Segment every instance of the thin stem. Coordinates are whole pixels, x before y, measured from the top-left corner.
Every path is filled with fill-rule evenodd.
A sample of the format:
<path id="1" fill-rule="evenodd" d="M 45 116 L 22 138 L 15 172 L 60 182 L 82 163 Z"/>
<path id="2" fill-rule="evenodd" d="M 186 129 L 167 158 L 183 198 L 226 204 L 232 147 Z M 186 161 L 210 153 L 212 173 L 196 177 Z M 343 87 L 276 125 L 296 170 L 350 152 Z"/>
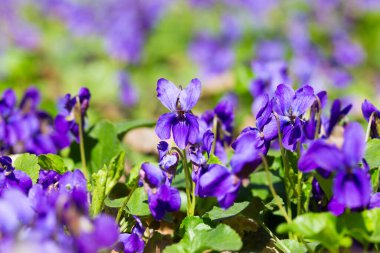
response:
<path id="1" fill-rule="evenodd" d="M 314 96 L 316 97 L 316 100 L 318 105 L 317 122 L 315 134 L 314 139 L 317 139 L 319 136 L 319 134 L 321 126 L 321 117 L 322 109 L 321 102 L 318 96 Z"/>
<path id="2" fill-rule="evenodd" d="M 273 196 L 278 207 L 286 221 L 289 225 L 292 222 L 291 219 L 283 206 L 282 207 L 281 201 L 273 185 L 273 182 L 272 182 L 267 161 L 264 155 L 262 154 L 260 154 L 262 160 L 266 173 L 266 175 L 270 191 Z"/>
<path id="3" fill-rule="evenodd" d="M 212 130 L 214 134 L 214 138 L 211 149 L 210 154 L 214 154 L 215 152 L 216 145 L 217 135 L 218 119 L 216 116 L 213 119 L 213 130 Z"/>
<path id="4" fill-rule="evenodd" d="M 298 177 L 297 186 L 297 216 L 301 214 L 302 202 L 302 180 L 303 174 L 298 168 L 298 174 L 297 172 Z M 300 141 L 298 141 L 297 146 L 297 150 L 298 160 L 300 157 L 300 148 L 301 144 Z"/>
<path id="5" fill-rule="evenodd" d="M 131 190 L 129 194 L 122 204 L 122 205 L 119 209 L 117 214 L 116 221 L 118 223 L 120 222 L 121 216 L 123 212 L 123 211 L 127 205 L 133 193 L 136 189 L 138 185 L 137 182 Z"/>
<path id="6" fill-rule="evenodd" d="M 280 248 L 286 252 L 284 253 L 291 253 L 290 249 L 287 248 L 285 244 L 283 244 L 283 243 L 278 237 L 274 235 L 272 231 L 264 224 L 265 223 L 258 220 L 257 221 L 262 228 L 273 238 L 274 238 L 274 239 L 278 244 L 279 245 L 282 247 Z"/>
<path id="7" fill-rule="evenodd" d="M 370 116 L 366 132 L 366 136 L 365 141 L 368 142 L 370 135 L 371 128 L 372 122 L 374 118 L 376 112 L 372 112 Z"/>
<path id="8" fill-rule="evenodd" d="M 191 194 L 192 192 L 192 185 L 191 181 L 192 181 L 190 172 L 188 167 L 187 160 L 187 156 L 185 148 L 182 153 L 182 161 L 183 167 L 185 174 L 186 189 L 187 203 L 187 215 L 189 216 L 193 216 L 194 214 L 192 204 Z"/>
<path id="9" fill-rule="evenodd" d="M 83 123 L 82 119 L 81 110 L 81 106 L 80 102 L 79 97 L 77 97 L 76 102 L 76 107 L 77 119 L 79 127 L 79 139 L 80 153 L 82 165 L 82 170 L 87 180 L 89 180 L 89 175 L 86 164 L 85 150 L 84 145 Z"/>
<path id="10" fill-rule="evenodd" d="M 284 182 L 285 180 L 286 200 L 286 204 L 288 213 L 290 217 L 292 216 L 291 213 L 291 203 L 289 195 L 290 183 L 291 185 L 290 178 L 290 173 L 289 162 L 287 158 L 286 151 L 283 146 L 282 140 L 282 136 L 280 123 L 278 115 L 276 112 L 273 112 L 277 122 L 278 132 L 278 137 L 280 148 L 282 158 L 285 170 L 285 175 Z"/>

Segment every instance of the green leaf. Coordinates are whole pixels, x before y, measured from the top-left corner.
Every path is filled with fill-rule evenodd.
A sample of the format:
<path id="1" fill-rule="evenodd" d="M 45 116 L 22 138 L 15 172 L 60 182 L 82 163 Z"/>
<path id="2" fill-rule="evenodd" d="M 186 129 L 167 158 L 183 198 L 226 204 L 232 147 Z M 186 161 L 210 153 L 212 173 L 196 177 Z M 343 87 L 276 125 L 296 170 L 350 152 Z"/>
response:
<path id="1" fill-rule="evenodd" d="M 90 136 L 97 139 L 97 143 L 91 152 L 91 172 L 96 172 L 105 165 L 108 165 L 111 161 L 119 152 L 123 150 L 120 142 L 117 136 L 117 131 L 113 124 L 107 121 L 102 121 L 94 127 L 93 131 L 91 131 Z"/>
<path id="2" fill-rule="evenodd" d="M 118 155 L 113 158 L 112 159 L 108 167 L 107 179 L 106 190 L 105 192 L 107 196 L 108 195 L 113 187 L 114 187 L 119 180 L 123 174 L 125 166 L 125 158 L 126 154 L 125 151 L 121 151 Z"/>
<path id="3" fill-rule="evenodd" d="M 146 127 L 151 127 L 155 126 L 156 122 L 157 121 L 145 119 L 138 119 L 136 120 L 131 121 L 119 122 L 115 123 L 115 127 L 118 135 L 121 136 L 122 136 L 127 133 L 127 132 L 137 128 Z"/>
<path id="4" fill-rule="evenodd" d="M 327 179 L 323 177 L 318 173 L 313 173 L 315 177 L 320 185 L 322 189 L 326 195 L 326 196 L 329 200 L 332 196 L 332 176 L 331 176 L 328 178 Z"/>
<path id="5" fill-rule="evenodd" d="M 248 207 L 249 203 L 248 201 L 243 201 L 245 202 L 235 203 L 231 207 L 227 209 L 223 209 L 219 207 L 214 206 L 212 210 L 203 215 L 203 217 L 206 217 L 213 221 L 221 220 L 229 218 L 234 216 L 238 214 Z"/>
<path id="6" fill-rule="evenodd" d="M 259 172 L 252 173 L 250 177 L 250 181 L 252 185 L 252 187 L 251 191 L 253 196 L 258 197 L 263 200 L 266 200 L 271 194 L 268 184 L 266 172 L 264 171 L 257 171 Z M 271 179 L 274 187 L 276 191 L 279 195 L 282 195 L 285 191 L 284 186 L 282 182 L 282 180 L 278 174 L 280 172 L 271 170 L 270 169 Z"/>
<path id="7" fill-rule="evenodd" d="M 276 246 L 281 250 L 286 253 L 304 253 L 308 252 L 306 245 L 295 240 L 289 239 L 285 239 L 277 242 L 276 241 Z M 308 247 L 309 248 L 314 252 L 316 247 L 318 246 L 318 243 L 307 243 Z"/>
<path id="8" fill-rule="evenodd" d="M 127 184 L 128 188 L 132 189 L 138 182 L 139 180 L 139 174 L 141 166 L 141 162 L 140 164 L 133 166 L 128 175 Z"/>
<path id="9" fill-rule="evenodd" d="M 13 164 L 14 168 L 16 169 L 24 172 L 31 178 L 34 183 L 37 182 L 39 175 L 40 166 L 38 164 L 38 158 L 36 155 L 30 154 L 20 154 L 16 159 Z"/>
<path id="10" fill-rule="evenodd" d="M 104 201 L 106 197 L 106 193 L 107 175 L 108 171 L 106 166 L 105 165 L 102 169 L 97 171 L 96 173 L 92 174 L 92 198 L 91 209 L 91 213 L 93 217 L 100 213 L 102 210 L 104 205 Z"/>
<path id="11" fill-rule="evenodd" d="M 365 155 L 364 157 L 370 167 L 371 168 L 375 168 L 380 166 L 380 139 L 372 139 L 368 141 L 367 144 Z"/>
<path id="12" fill-rule="evenodd" d="M 104 204 L 109 207 L 114 208 L 118 208 L 122 207 L 123 204 L 127 197 L 124 197 L 115 199 L 111 199 L 108 197 L 106 197 L 105 201 L 104 199 Z"/>
<path id="13" fill-rule="evenodd" d="M 351 246 L 352 240 L 344 235 L 340 230 L 338 233 L 337 224 L 337 217 L 331 214 L 332 213 L 309 213 L 302 215 L 298 216 L 291 224 L 281 224 L 277 229 L 278 232 L 281 233 L 291 232 L 303 237 L 305 239 L 313 240 L 315 242 L 319 242 L 325 247 L 330 250 L 335 251 L 340 247 L 347 247 Z"/>
<path id="14" fill-rule="evenodd" d="M 40 155 L 38 158 L 38 164 L 44 169 L 53 170 L 61 174 L 65 173 L 68 169 L 65 164 L 65 162 L 62 157 L 59 156 L 54 154 L 48 154 L 44 155 Z"/>
<path id="15" fill-rule="evenodd" d="M 140 216 L 146 216 L 150 215 L 150 212 L 149 207 L 147 202 L 148 198 L 148 197 L 143 187 L 140 187 L 135 190 L 129 200 L 127 206 L 125 210 L 129 213 L 133 215 Z"/>
<path id="16" fill-rule="evenodd" d="M 375 168 L 377 169 L 374 169 L 370 170 L 371 180 L 371 184 L 373 188 L 373 192 L 378 192 L 378 189 L 377 189 L 379 185 L 379 169 Z"/>
<path id="17" fill-rule="evenodd" d="M 215 164 L 224 165 L 216 155 L 212 154 L 210 154 L 210 157 L 207 163 L 208 164 Z"/>
<path id="18" fill-rule="evenodd" d="M 219 224 L 216 228 L 211 228 L 209 225 L 205 224 L 201 218 L 196 216 L 186 217 L 181 224 L 180 229 L 182 236 L 182 240 L 178 243 L 170 246 L 164 249 L 164 253 L 172 253 L 176 252 L 187 253 L 199 253 L 210 250 L 219 251 L 236 251 L 240 250 L 242 246 L 242 242 L 239 236 L 232 228 L 227 225 L 223 224 Z"/>

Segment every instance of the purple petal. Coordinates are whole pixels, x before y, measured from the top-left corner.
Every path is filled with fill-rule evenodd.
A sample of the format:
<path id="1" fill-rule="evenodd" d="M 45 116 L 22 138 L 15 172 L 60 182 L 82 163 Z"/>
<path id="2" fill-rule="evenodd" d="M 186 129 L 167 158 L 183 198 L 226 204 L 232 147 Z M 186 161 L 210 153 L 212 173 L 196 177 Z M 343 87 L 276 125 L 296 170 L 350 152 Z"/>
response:
<path id="1" fill-rule="evenodd" d="M 372 195 L 370 199 L 370 203 L 369 204 L 368 209 L 379 208 L 380 206 L 380 193 L 376 193 Z"/>
<path id="2" fill-rule="evenodd" d="M 344 154 L 345 154 L 345 159 L 348 165 L 354 166 L 355 165 L 361 161 L 364 155 L 365 149 L 365 134 L 363 129 L 360 124 L 356 122 L 353 122 L 348 124 L 345 128 L 344 133 L 344 141 L 342 149 Z"/>
<path id="3" fill-rule="evenodd" d="M 333 183 L 333 191 L 335 196 L 338 203 L 352 209 L 357 208 L 365 208 L 369 203 L 371 195 L 371 184 L 369 175 L 363 170 L 359 168 L 351 170 L 353 172 L 339 171 L 336 176 Z"/>
<path id="4" fill-rule="evenodd" d="M 159 186 L 163 182 L 165 178 L 164 177 L 163 171 L 159 168 L 149 163 L 143 163 L 141 166 L 141 171 L 143 180 L 148 183 L 150 187 L 155 188 Z"/>
<path id="5" fill-rule="evenodd" d="M 157 135 L 160 139 L 169 139 L 170 137 L 170 133 L 171 129 L 176 117 L 176 114 L 171 112 L 170 113 L 166 113 L 160 116 L 157 122 L 156 126 L 155 131 Z"/>
<path id="6" fill-rule="evenodd" d="M 273 100 L 272 101 L 272 105 L 273 109 L 277 114 L 282 115 L 287 115 L 288 111 L 291 107 L 295 94 L 293 89 L 287 85 L 282 84 L 278 86 L 275 92 L 275 96 Z"/>
<path id="7" fill-rule="evenodd" d="M 345 206 L 339 203 L 338 202 L 334 196 L 329 203 L 328 206 L 328 210 L 333 214 L 336 216 L 338 216 L 344 213 L 345 209 Z"/>
<path id="8" fill-rule="evenodd" d="M 366 99 L 365 99 L 363 103 L 362 102 L 362 107 L 361 107 L 363 115 L 367 122 L 369 121 L 370 117 L 373 112 L 377 112 L 378 110 L 375 106 Z"/>
<path id="9" fill-rule="evenodd" d="M 175 188 L 171 187 L 170 189 L 170 193 L 171 195 L 169 204 L 168 209 L 169 212 L 174 212 L 179 210 L 181 205 L 181 200 L 179 191 Z"/>
<path id="10" fill-rule="evenodd" d="M 295 94 L 295 98 L 292 103 L 291 105 L 292 111 L 294 116 L 299 116 L 305 113 L 311 106 L 314 103 L 315 99 L 314 91 L 312 87 L 307 85 L 306 85 L 297 90 Z"/>
<path id="11" fill-rule="evenodd" d="M 262 131 L 264 135 L 264 139 L 267 141 L 270 141 L 276 138 L 277 138 L 278 132 L 278 126 L 276 118 L 272 116 L 268 122 L 264 126 Z"/>
<path id="12" fill-rule="evenodd" d="M 174 140 L 177 146 L 181 149 L 185 149 L 188 143 L 188 140 L 190 128 L 186 121 L 182 120 L 177 120 L 173 125 L 172 129 L 173 135 Z"/>
<path id="13" fill-rule="evenodd" d="M 189 111 L 194 107 L 198 100 L 200 96 L 201 92 L 201 83 L 198 78 L 197 80 L 196 78 L 191 80 L 190 84 L 188 85 L 186 89 L 182 90 L 180 94 L 179 99 L 181 105 L 181 109 L 184 111 Z"/>
<path id="14" fill-rule="evenodd" d="M 199 183 L 202 188 L 202 191 L 205 196 L 212 196 L 216 197 L 223 196 L 230 191 L 230 188 L 234 186 L 234 177 L 228 169 L 220 165 L 214 164 L 209 167 L 209 170 L 201 176 Z"/>
<path id="15" fill-rule="evenodd" d="M 187 121 L 188 127 L 189 125 L 188 142 L 190 142 L 192 144 L 196 143 L 198 139 L 199 133 L 199 127 L 198 118 L 194 115 L 190 113 L 185 113 L 185 116 Z"/>
<path id="16" fill-rule="evenodd" d="M 158 145 L 157 146 L 158 151 L 159 155 L 159 160 L 163 160 L 162 159 L 169 151 L 169 144 L 165 141 L 160 141 Z"/>
<path id="17" fill-rule="evenodd" d="M 304 172 L 308 172 L 313 170 L 317 168 L 321 168 L 328 171 L 334 171 L 340 168 L 344 165 L 343 156 L 340 150 L 336 146 L 330 145 L 320 140 L 316 140 L 318 141 L 313 142 L 309 148 L 301 157 L 298 162 L 298 169 Z"/>
<path id="18" fill-rule="evenodd" d="M 206 152 L 207 152 L 208 155 L 210 155 L 210 153 L 214 139 L 214 134 L 211 130 L 207 130 L 204 134 L 203 136 L 202 145 L 202 150 Z"/>
<path id="19" fill-rule="evenodd" d="M 173 83 L 168 80 L 162 78 L 158 80 L 157 85 L 156 92 L 157 90 L 157 96 L 163 105 L 171 111 L 175 111 L 176 109 L 176 105 L 178 97 L 180 93 L 180 88 L 179 90 Z"/>

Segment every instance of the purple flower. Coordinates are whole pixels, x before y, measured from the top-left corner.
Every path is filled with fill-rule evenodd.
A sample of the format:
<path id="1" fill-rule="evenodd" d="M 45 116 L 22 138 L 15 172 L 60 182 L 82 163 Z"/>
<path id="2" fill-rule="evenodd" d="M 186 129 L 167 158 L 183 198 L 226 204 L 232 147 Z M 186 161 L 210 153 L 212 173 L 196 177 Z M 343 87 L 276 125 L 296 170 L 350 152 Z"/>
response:
<path id="1" fill-rule="evenodd" d="M 17 170 L 12 166 L 12 161 L 10 157 L 5 156 L 1 156 L 0 159 L 0 194 L 6 189 L 17 189 L 24 192 L 26 195 L 32 186 L 32 181 L 28 175 L 25 172 Z"/>
<path id="2" fill-rule="evenodd" d="M 199 178 L 195 181 L 197 181 L 196 194 L 200 197 L 216 197 L 218 201 L 220 206 L 226 209 L 230 207 L 234 202 L 236 198 L 241 184 L 241 180 L 225 167 L 217 164 L 208 165 L 201 168 L 202 172 L 199 172 Z"/>
<path id="3" fill-rule="evenodd" d="M 174 212 L 179 210 L 181 204 L 181 200 L 179 192 L 176 188 L 171 187 L 169 182 L 166 178 L 162 170 L 155 166 L 148 163 L 143 163 L 140 171 L 140 175 L 145 184 L 148 195 L 148 200 L 149 208 L 151 212 L 153 217 L 157 220 L 161 220 L 164 216 L 166 212 Z"/>
<path id="4" fill-rule="evenodd" d="M 138 95 L 136 89 L 132 84 L 128 75 L 124 72 L 119 72 L 118 76 L 120 93 L 120 99 L 123 104 L 124 105 L 128 107 L 132 107 L 136 105 L 138 101 Z"/>
<path id="5" fill-rule="evenodd" d="M 173 178 L 175 174 L 179 159 L 179 156 L 177 152 L 169 152 L 169 146 L 167 142 L 163 141 L 162 141 L 158 144 L 157 148 L 159 153 L 159 165 L 166 173 L 166 175 L 170 182 Z"/>
<path id="6" fill-rule="evenodd" d="M 79 235 L 75 238 L 77 243 L 78 248 L 78 252 L 91 253 L 101 251 L 99 250 L 110 248 L 118 239 L 119 234 L 119 230 L 117 225 L 112 217 L 102 214 L 95 218 L 92 224 L 91 223 L 87 224 L 82 221 L 80 230 Z"/>
<path id="7" fill-rule="evenodd" d="M 186 89 L 178 88 L 171 82 L 165 79 L 159 79 L 157 83 L 157 96 L 163 105 L 171 111 L 171 112 L 161 115 L 157 122 L 155 130 L 159 138 L 165 140 L 170 138 L 172 132 L 174 140 L 179 148 L 184 149 L 188 143 L 196 143 L 199 132 L 199 126 L 197 117 L 192 114 L 191 110 L 195 105 L 200 97 L 201 89 L 201 82 L 197 79 L 193 79 Z"/>
<path id="8" fill-rule="evenodd" d="M 79 89 L 78 95 L 72 97 L 71 94 L 67 94 L 60 100 L 59 105 L 59 115 L 60 117 L 55 123 L 60 125 L 57 126 L 61 131 L 68 128 L 78 142 L 79 140 L 79 120 L 84 127 L 86 114 L 89 107 L 90 100 L 91 96 L 90 92 L 87 88 L 83 87 Z M 66 119 L 67 123 L 62 121 L 62 116 Z"/>
<path id="9" fill-rule="evenodd" d="M 282 141 L 285 148 L 289 150 L 295 150 L 297 143 L 303 139 L 304 135 L 303 130 L 303 126 L 304 122 L 303 116 L 315 101 L 315 97 L 313 88 L 307 85 L 302 87 L 295 91 L 290 87 L 282 84 L 277 87 L 274 98 L 272 99 L 272 103 L 273 111 L 278 115 L 281 125 L 283 135 L 283 139 Z"/>
<path id="10" fill-rule="evenodd" d="M 145 229 L 142 224 L 140 219 L 138 217 L 134 217 L 136 221 L 136 223 L 132 230 L 131 234 L 125 233 L 119 235 L 119 242 L 117 246 L 116 245 L 116 250 L 125 252 L 126 253 L 141 253 L 143 252 L 145 247 L 145 243 L 142 237 L 145 230 Z"/>
<path id="11" fill-rule="evenodd" d="M 243 130 L 232 146 L 235 152 L 231 160 L 231 165 L 233 173 L 242 178 L 248 177 L 250 173 L 254 171 L 261 162 L 261 154 L 265 155 L 267 152 L 271 141 L 278 136 L 278 128 L 276 120 L 272 114 L 272 108 L 268 97 L 266 94 L 261 108 L 256 117 L 256 128 L 250 127 Z"/>
<path id="12" fill-rule="evenodd" d="M 250 91 L 255 100 L 258 97 L 268 93 L 272 94 L 277 86 L 277 85 L 282 84 L 289 84 L 289 79 L 287 65 L 282 61 L 273 61 L 267 62 L 255 61 L 252 63 L 252 67 L 255 77 L 252 81 L 250 87 Z"/>
<path id="13" fill-rule="evenodd" d="M 365 120 L 371 124 L 370 127 L 370 137 L 373 138 L 379 138 L 380 136 L 380 132 L 378 129 L 378 122 L 380 118 L 380 111 L 371 103 L 367 100 L 365 100 L 362 104 L 362 108 L 361 106 L 363 117 L 364 115 Z M 372 120 L 371 118 L 372 115 Z M 371 123 L 370 121 L 371 119 Z"/>
<path id="14" fill-rule="evenodd" d="M 315 169 L 322 169 L 326 171 L 336 173 L 333 184 L 333 191 L 335 200 L 339 204 L 352 209 L 359 208 L 367 206 L 370 200 L 371 190 L 371 185 L 370 178 L 367 172 L 359 167 L 358 164 L 362 159 L 364 154 L 365 148 L 364 132 L 361 126 L 357 123 L 351 123 L 346 126 L 344 133 L 344 141 L 342 147 L 340 148 L 335 145 L 327 143 L 322 140 L 318 140 L 312 143 L 307 151 L 303 154 L 298 163 L 299 169 L 304 172 L 308 172 Z"/>

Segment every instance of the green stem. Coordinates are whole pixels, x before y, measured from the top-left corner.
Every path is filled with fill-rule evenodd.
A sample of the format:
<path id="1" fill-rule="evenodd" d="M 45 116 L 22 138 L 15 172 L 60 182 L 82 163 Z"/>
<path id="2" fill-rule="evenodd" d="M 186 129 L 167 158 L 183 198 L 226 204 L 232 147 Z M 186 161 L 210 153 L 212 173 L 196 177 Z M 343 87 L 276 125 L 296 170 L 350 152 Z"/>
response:
<path id="1" fill-rule="evenodd" d="M 317 122 L 315 134 L 314 139 L 317 139 L 319 136 L 321 125 L 321 118 L 322 108 L 320 100 L 318 96 L 314 96 L 316 97 L 316 100 L 318 105 Z"/>
<path id="2" fill-rule="evenodd" d="M 189 216 L 193 216 L 194 214 L 194 207 L 192 207 L 192 201 L 191 197 L 192 189 L 192 181 L 190 171 L 187 162 L 187 156 L 185 148 L 182 152 L 182 161 L 183 167 L 185 174 L 186 189 L 187 203 L 187 215 Z"/>
<path id="3" fill-rule="evenodd" d="M 79 139 L 80 153 L 82 165 L 82 170 L 87 180 L 90 180 L 89 175 L 86 164 L 86 160 L 85 153 L 84 142 L 83 125 L 81 111 L 81 106 L 80 101 L 78 96 L 76 102 L 76 107 L 77 119 L 79 127 Z"/>
<path id="4" fill-rule="evenodd" d="M 129 194 L 122 204 L 122 205 L 119 209 L 117 214 L 116 221 L 118 223 L 120 222 L 121 216 L 129 201 L 133 193 L 137 188 L 138 184 L 136 183 L 134 187 L 131 190 Z"/>
<path id="5" fill-rule="evenodd" d="M 297 188 L 297 216 L 301 214 L 302 202 L 302 180 L 303 174 L 299 169 L 297 175 L 298 175 Z M 297 144 L 297 150 L 298 160 L 300 157 L 300 145 L 301 147 L 300 140 Z"/>
<path id="6" fill-rule="evenodd" d="M 278 137 L 280 148 L 280 150 L 284 166 L 285 170 L 285 178 L 284 176 L 286 195 L 286 200 L 287 212 L 290 217 L 292 217 L 291 204 L 290 195 L 289 197 L 289 192 L 291 184 L 290 173 L 289 162 L 287 158 L 286 151 L 283 146 L 282 140 L 282 136 L 280 122 L 278 116 L 276 112 L 273 112 L 277 122 L 278 132 Z"/>
<path id="7" fill-rule="evenodd" d="M 367 128 L 366 133 L 365 141 L 368 142 L 370 134 L 371 126 L 373 120 L 376 112 L 373 112 L 370 116 Z"/>
<path id="8" fill-rule="evenodd" d="M 283 243 L 278 237 L 274 235 L 272 231 L 262 222 L 258 220 L 257 221 L 262 228 L 275 240 L 278 244 L 279 245 L 281 246 L 281 250 L 284 250 L 285 252 L 286 253 L 291 253 L 290 249 L 285 246 L 287 245 L 283 244 Z"/>
<path id="9" fill-rule="evenodd" d="M 267 161 L 264 155 L 262 154 L 260 154 L 265 170 L 266 171 L 266 175 L 270 191 L 273 196 L 278 207 L 286 221 L 289 225 L 292 222 L 290 217 L 289 217 L 287 212 L 284 207 L 283 207 L 280 199 L 273 185 L 273 182 L 272 182 Z"/>

